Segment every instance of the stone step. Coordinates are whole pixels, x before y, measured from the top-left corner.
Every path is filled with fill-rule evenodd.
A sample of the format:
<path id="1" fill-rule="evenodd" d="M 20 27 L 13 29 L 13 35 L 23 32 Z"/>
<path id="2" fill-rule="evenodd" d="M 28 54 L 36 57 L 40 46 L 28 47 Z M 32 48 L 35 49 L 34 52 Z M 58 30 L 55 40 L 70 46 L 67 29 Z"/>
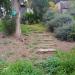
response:
<path id="1" fill-rule="evenodd" d="M 55 41 L 52 39 L 37 39 L 37 41 L 46 41 L 44 42 L 51 41 Z"/>
<path id="2" fill-rule="evenodd" d="M 43 49 L 41 48 L 37 50 L 37 53 L 42 53 L 40 54 L 47 53 L 55 53 L 56 51 L 57 50 L 53 48 Z"/>
<path id="3" fill-rule="evenodd" d="M 42 39 L 53 39 L 53 37 L 49 36 L 50 37 L 39 36 L 41 37 L 37 37 L 35 38 Z"/>
<path id="4" fill-rule="evenodd" d="M 37 41 L 37 44 L 40 44 L 38 43 L 43 44 L 52 44 L 52 43 L 56 44 L 56 42 L 51 40 L 52 41 L 46 41 L 40 40 L 42 41 Z"/>
<path id="5" fill-rule="evenodd" d="M 56 47 L 56 44 L 38 44 L 40 45 L 36 45 L 35 48 L 51 48 Z"/>
<path id="6" fill-rule="evenodd" d="M 48 33 L 45 33 L 41 34 L 36 34 L 36 36 L 50 36 L 50 34 Z"/>

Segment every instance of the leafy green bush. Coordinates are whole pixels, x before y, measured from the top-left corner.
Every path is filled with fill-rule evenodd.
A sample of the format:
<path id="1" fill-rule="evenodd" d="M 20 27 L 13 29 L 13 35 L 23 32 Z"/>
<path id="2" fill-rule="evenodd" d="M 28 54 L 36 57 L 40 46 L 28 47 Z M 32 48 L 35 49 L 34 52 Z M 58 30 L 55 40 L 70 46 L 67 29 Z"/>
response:
<path id="1" fill-rule="evenodd" d="M 75 74 L 75 49 L 74 51 L 66 52 L 57 51 L 56 55 L 54 56 L 49 57 L 48 59 L 41 63 L 43 64 L 41 65 L 46 73 L 48 75 L 70 75 Z"/>
<path id="2" fill-rule="evenodd" d="M 34 23 L 35 18 L 34 20 L 34 14 L 32 13 L 24 13 L 24 14 L 21 21 L 24 25 L 25 24 L 28 22 L 30 24 Z"/>
<path id="3" fill-rule="evenodd" d="M 54 18 L 51 20 L 47 22 L 47 23 L 49 30 L 53 32 L 57 27 L 60 27 L 64 25 L 64 24 L 69 25 L 74 22 L 73 17 L 67 14 L 58 14 L 60 15 L 56 14 Z"/>
<path id="4" fill-rule="evenodd" d="M 29 61 L 17 61 L 15 62 L 10 64 L 4 68 L 3 69 L 0 75 L 44 75 L 41 71 L 41 70 L 37 68 Z"/>
<path id="5" fill-rule="evenodd" d="M 73 25 L 65 25 L 61 27 L 58 27 L 55 31 L 55 36 L 60 39 L 63 40 L 71 41 L 75 41 L 75 26 Z"/>
<path id="6" fill-rule="evenodd" d="M 3 20 L 3 25 L 4 33 L 7 35 L 11 35 L 15 32 L 16 26 L 16 24 L 15 17 L 11 18 L 8 16 L 6 16 Z"/>
<path id="7" fill-rule="evenodd" d="M 49 21 L 53 19 L 54 19 L 55 15 L 56 14 L 52 11 L 50 10 L 46 10 L 48 11 L 43 15 L 43 20 L 45 24 Z"/>
<path id="8" fill-rule="evenodd" d="M 55 57 L 52 57 L 48 58 L 45 62 L 44 61 L 42 65 L 43 69 L 47 72 L 45 73 L 48 73 L 48 75 L 56 75 L 57 71 L 59 70 L 60 62 L 59 58 Z"/>

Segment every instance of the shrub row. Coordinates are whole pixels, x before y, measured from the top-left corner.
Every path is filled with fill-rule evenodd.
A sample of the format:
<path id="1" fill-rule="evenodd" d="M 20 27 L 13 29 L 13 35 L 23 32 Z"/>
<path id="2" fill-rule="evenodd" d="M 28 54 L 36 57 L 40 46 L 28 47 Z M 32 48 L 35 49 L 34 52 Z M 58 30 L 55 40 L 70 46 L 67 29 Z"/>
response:
<path id="1" fill-rule="evenodd" d="M 41 65 L 46 73 L 48 75 L 75 75 L 75 51 L 70 52 L 66 53 L 67 52 L 62 52 L 58 51 L 56 55 L 54 56 L 49 57 L 48 59 L 41 63 Z"/>
<path id="2" fill-rule="evenodd" d="M 60 14 L 56 13 L 56 14 L 53 12 L 48 11 L 45 15 L 46 17 L 43 18 L 45 23 L 48 27 L 48 30 L 52 32 L 55 32 L 55 36 L 60 39 L 63 40 L 70 40 L 68 41 L 72 40 L 75 40 L 75 24 L 74 19 L 70 14 L 66 14 L 65 12 L 65 14 L 59 13 Z"/>

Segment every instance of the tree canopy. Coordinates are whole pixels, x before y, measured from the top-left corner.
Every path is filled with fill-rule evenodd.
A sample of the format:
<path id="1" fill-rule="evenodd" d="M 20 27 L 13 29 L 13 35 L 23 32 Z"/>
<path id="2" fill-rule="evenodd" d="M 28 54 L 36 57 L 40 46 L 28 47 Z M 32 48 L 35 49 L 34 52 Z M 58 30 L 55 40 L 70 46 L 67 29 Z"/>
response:
<path id="1" fill-rule="evenodd" d="M 11 0 L 0 0 L 0 8 L 1 6 L 5 8 L 6 12 L 9 13 L 9 11 L 11 8 Z"/>

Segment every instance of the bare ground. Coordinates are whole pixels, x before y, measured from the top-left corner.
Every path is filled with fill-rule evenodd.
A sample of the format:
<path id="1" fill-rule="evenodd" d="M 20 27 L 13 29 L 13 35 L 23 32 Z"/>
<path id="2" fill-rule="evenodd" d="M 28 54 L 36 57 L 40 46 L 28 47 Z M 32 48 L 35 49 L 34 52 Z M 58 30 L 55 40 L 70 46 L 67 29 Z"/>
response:
<path id="1" fill-rule="evenodd" d="M 1 33 L 0 36 L 0 59 L 2 60 L 13 61 L 19 59 L 31 59 L 36 60 L 44 58 L 42 59 L 44 59 L 49 56 L 52 56 L 50 55 L 54 53 L 52 53 L 38 54 L 37 51 L 39 48 L 40 47 L 44 47 L 48 48 L 47 47 L 51 48 L 58 49 L 66 51 L 70 50 L 75 47 L 75 42 L 70 42 L 60 41 L 53 37 L 51 33 L 45 32 L 44 34 L 42 33 L 33 33 L 28 36 L 22 36 L 22 39 L 18 39 L 20 40 L 13 38 L 15 37 L 4 37 Z M 45 39 L 48 39 L 44 41 L 40 40 L 41 38 L 42 40 L 45 36 Z M 47 45 L 45 46 L 44 43 L 50 44 L 51 45 Z M 50 38 L 50 42 L 47 40 L 49 40 Z M 42 35 L 41 36 L 41 37 L 38 36 Z M 43 43 L 41 43 L 42 41 Z"/>

